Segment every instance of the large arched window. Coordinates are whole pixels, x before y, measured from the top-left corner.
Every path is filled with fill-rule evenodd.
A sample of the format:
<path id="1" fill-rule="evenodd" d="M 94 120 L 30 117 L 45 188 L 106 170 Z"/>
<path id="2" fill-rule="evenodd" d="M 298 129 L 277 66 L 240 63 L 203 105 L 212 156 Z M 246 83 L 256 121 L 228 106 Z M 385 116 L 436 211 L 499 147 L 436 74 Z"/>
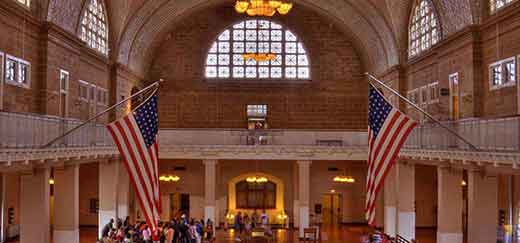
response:
<path id="1" fill-rule="evenodd" d="M 221 33 L 211 47 L 207 56 L 205 70 L 205 77 L 211 79 L 286 79 L 303 80 L 310 79 L 310 75 L 309 60 L 305 49 L 297 36 L 291 31 L 286 29 L 281 25 L 267 20 L 255 19 L 251 19 L 236 24 Z"/>
<path id="2" fill-rule="evenodd" d="M 108 36 L 107 21 L 103 0 L 88 0 L 87 4 L 83 12 L 80 28 L 80 38 L 87 43 L 88 46 L 97 51 L 107 56 L 108 50 Z"/>
<path id="3" fill-rule="evenodd" d="M 440 27 L 438 19 L 431 0 L 418 0 L 417 4 L 416 4 L 412 13 L 412 17 L 410 25 L 409 36 L 409 57 L 415 56 L 424 51 L 430 49 L 434 45 L 439 42 L 441 35 Z"/>

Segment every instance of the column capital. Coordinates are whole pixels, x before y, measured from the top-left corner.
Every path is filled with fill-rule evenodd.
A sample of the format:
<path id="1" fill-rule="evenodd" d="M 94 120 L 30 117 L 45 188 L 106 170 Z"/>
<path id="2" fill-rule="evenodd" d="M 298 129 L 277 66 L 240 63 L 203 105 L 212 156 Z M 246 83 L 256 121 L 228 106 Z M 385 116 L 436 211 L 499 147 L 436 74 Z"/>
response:
<path id="1" fill-rule="evenodd" d="M 214 165 L 218 164 L 218 160 L 216 159 L 204 159 L 203 162 L 204 165 Z"/>
<path id="2" fill-rule="evenodd" d="M 298 165 L 303 166 L 310 166 L 312 164 L 312 160 L 298 160 L 297 163 Z"/>

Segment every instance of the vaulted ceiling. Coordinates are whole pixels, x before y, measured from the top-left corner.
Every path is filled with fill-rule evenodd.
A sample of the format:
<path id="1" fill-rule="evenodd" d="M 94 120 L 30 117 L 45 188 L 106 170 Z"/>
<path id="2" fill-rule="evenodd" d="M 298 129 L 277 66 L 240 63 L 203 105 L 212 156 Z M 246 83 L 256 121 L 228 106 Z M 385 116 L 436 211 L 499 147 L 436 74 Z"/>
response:
<path id="1" fill-rule="evenodd" d="M 351 37 L 368 70 L 374 72 L 381 72 L 405 60 L 407 46 L 408 24 L 412 7 L 416 0 L 293 0 L 297 8 L 307 8 L 327 18 L 341 29 L 347 35 Z M 155 43 L 163 39 L 172 26 L 191 14 L 206 8 L 221 4 L 233 4 L 233 0 L 106 0 L 109 23 L 111 53 L 111 59 L 127 66 L 139 74 L 144 74 L 147 67 L 150 63 L 150 56 L 154 51 Z M 466 26 L 480 22 L 481 0 L 430 0 L 434 3 L 440 18 L 444 38 Z M 55 23 L 70 32 L 76 33 L 82 8 L 87 0 L 41 0 L 42 12 L 46 12 L 48 16 L 41 16 L 47 20 Z"/>

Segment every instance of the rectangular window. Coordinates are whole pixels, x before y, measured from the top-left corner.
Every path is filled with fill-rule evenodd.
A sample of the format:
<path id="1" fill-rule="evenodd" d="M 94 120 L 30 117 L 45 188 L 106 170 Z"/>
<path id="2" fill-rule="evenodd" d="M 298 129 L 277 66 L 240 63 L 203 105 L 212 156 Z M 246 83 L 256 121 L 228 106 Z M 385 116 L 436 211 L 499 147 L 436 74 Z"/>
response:
<path id="1" fill-rule="evenodd" d="M 30 69 L 31 71 L 30 63 L 24 60 L 8 55 L 6 58 L 5 77 L 6 83 L 13 85 L 22 87 L 29 88 L 30 84 Z"/>
<path id="2" fill-rule="evenodd" d="M 439 90 L 439 83 L 437 82 L 435 82 L 428 85 L 429 91 L 429 102 L 430 104 L 439 102 L 439 95 L 440 97 Z"/>
<path id="3" fill-rule="evenodd" d="M 90 85 L 89 94 L 89 99 L 91 102 L 95 102 L 96 94 L 96 86 L 93 84 Z"/>
<path id="4" fill-rule="evenodd" d="M 267 113 L 268 109 L 267 105 L 247 105 L 247 113 L 248 117 L 254 117 L 259 118 L 257 117 L 265 118 L 267 117 Z"/>
<path id="5" fill-rule="evenodd" d="M 16 74 L 17 72 L 17 65 L 18 65 L 15 59 L 9 58 L 7 58 L 6 62 L 6 66 L 5 77 L 6 81 L 11 82 L 15 82 L 16 84 L 17 80 Z"/>
<path id="6" fill-rule="evenodd" d="M 69 85 L 69 78 L 70 80 L 69 72 L 68 72 L 64 70 L 60 70 L 60 93 L 64 93 L 64 94 L 68 93 Z"/>
<path id="7" fill-rule="evenodd" d="M 108 93 L 106 89 L 98 87 L 97 92 L 97 101 L 98 105 L 106 106 L 108 103 Z"/>
<path id="8" fill-rule="evenodd" d="M 424 86 L 420 88 L 420 98 L 421 100 L 420 104 L 423 105 L 427 104 L 429 99 L 428 90 L 429 89 L 425 86 Z"/>
<path id="9" fill-rule="evenodd" d="M 493 90 L 516 85 L 517 67 L 516 59 L 514 57 L 499 61 L 490 65 L 489 68 L 489 81 L 490 89 Z"/>
<path id="10" fill-rule="evenodd" d="M 85 81 L 81 80 L 79 80 L 78 91 L 78 95 L 80 99 L 80 100 L 89 102 L 88 101 L 88 97 L 89 83 Z"/>

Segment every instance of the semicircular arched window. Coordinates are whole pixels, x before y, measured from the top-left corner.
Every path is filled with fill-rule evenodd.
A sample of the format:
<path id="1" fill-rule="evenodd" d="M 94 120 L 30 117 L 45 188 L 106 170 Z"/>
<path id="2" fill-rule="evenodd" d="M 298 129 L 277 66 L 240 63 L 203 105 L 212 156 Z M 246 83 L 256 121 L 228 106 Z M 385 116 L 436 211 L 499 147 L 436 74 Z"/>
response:
<path id="1" fill-rule="evenodd" d="M 299 80 L 306 80 L 310 79 L 310 63 L 305 49 L 299 38 L 292 32 L 281 25 L 267 20 L 257 19 L 251 19 L 236 24 L 222 32 L 217 39 L 212 45 L 206 58 L 205 71 L 205 77 L 209 79 L 276 79 Z"/>
<path id="2" fill-rule="evenodd" d="M 89 0 L 83 12 L 80 25 L 80 38 L 87 43 L 89 47 L 105 55 L 109 54 L 108 53 L 108 36 L 107 21 L 105 9 L 104 5 L 103 0 Z"/>
<path id="3" fill-rule="evenodd" d="M 431 0 L 418 0 L 413 10 L 412 14 L 412 18 L 410 23 L 409 36 L 409 56 L 412 57 L 417 55 L 429 49 L 434 45 L 438 43 L 441 37 L 440 24 L 432 3 Z"/>

